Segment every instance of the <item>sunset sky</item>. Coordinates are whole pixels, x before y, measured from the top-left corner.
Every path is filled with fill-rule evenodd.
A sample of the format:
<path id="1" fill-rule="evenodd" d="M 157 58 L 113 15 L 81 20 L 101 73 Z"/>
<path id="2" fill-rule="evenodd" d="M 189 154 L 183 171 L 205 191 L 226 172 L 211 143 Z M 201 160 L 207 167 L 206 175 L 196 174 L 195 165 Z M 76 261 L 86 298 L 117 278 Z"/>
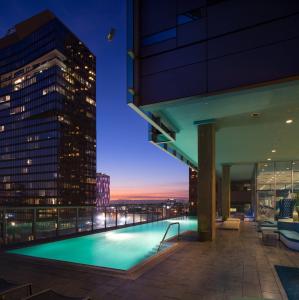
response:
<path id="1" fill-rule="evenodd" d="M 111 176 L 111 199 L 164 199 L 169 197 L 188 198 L 188 168 L 180 162 L 158 149 L 147 141 L 147 123 L 126 105 L 126 12 L 124 0 L 87 0 L 83 1 L 63 0 L 23 0 L 1 1 L 0 20 L 0 33 L 2 37 L 11 26 L 45 9 L 49 9 L 55 14 L 84 42 L 97 57 L 97 170 Z M 106 42 L 106 35 L 112 27 L 116 29 L 115 39 L 111 42 Z"/>

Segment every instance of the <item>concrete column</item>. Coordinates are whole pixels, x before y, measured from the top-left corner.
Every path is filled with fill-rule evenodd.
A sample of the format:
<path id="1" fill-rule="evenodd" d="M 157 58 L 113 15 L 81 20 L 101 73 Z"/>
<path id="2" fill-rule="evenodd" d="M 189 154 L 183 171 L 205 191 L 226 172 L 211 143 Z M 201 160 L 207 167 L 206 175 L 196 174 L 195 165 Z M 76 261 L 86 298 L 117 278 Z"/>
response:
<path id="1" fill-rule="evenodd" d="M 215 124 L 198 125 L 198 162 L 199 166 L 198 175 L 198 195 L 197 212 L 199 224 L 198 230 L 199 236 L 199 240 L 204 241 L 210 241 L 215 238 L 216 226 L 215 222 L 216 216 L 216 183 L 215 160 Z"/>
<path id="2" fill-rule="evenodd" d="M 221 183 L 222 197 L 222 217 L 225 219 L 229 217 L 230 216 L 231 196 L 231 189 L 230 170 L 230 165 L 223 165 L 222 168 L 222 179 Z"/>

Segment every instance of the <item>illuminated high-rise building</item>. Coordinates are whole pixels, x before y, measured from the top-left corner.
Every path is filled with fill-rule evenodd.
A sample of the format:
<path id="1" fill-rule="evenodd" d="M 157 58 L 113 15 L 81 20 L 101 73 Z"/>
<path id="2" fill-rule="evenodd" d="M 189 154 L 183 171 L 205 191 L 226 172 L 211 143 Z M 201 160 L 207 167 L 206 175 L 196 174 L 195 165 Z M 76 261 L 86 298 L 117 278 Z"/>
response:
<path id="1" fill-rule="evenodd" d="M 110 199 L 110 176 L 103 173 L 97 173 L 96 180 L 96 205 L 99 206 L 105 206 L 109 205 Z"/>
<path id="2" fill-rule="evenodd" d="M 85 45 L 56 17 L 50 11 L 45 11 L 18 24 L 8 31 L 7 35 L 0 39 L 0 205 L 8 205 L 75 204 L 77 205 L 95 203 L 96 160 L 95 156 L 96 138 L 96 100 L 95 73 L 96 61 L 95 57 Z"/>

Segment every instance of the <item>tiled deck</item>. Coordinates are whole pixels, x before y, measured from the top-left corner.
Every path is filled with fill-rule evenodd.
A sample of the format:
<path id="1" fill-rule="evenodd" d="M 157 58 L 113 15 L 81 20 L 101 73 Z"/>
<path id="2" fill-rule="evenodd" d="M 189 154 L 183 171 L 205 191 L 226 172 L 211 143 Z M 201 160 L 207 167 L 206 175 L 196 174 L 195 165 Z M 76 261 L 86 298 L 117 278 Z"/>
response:
<path id="1" fill-rule="evenodd" d="M 267 299 L 288 299 L 281 288 L 273 266 L 277 264 L 288 266 L 299 266 L 299 253 L 286 249 L 281 243 L 276 247 L 262 245 L 254 224 L 242 224 L 240 232 L 232 231 L 218 231 L 216 241 L 203 243 L 195 242 L 185 242 L 184 246 L 162 262 L 145 273 L 136 280 L 131 280 L 111 277 L 88 271 L 74 272 L 54 266 L 34 265 L 24 259 L 24 263 L 20 264 L 16 262 L 14 257 L 6 254 L 0 255 L 0 277 L 19 282 L 32 282 L 34 292 L 47 288 L 52 288 L 56 291 L 71 296 L 89 295 L 93 299 L 155 299 L 201 299 L 208 300 L 232 299 L 240 297 L 263 297 Z"/>

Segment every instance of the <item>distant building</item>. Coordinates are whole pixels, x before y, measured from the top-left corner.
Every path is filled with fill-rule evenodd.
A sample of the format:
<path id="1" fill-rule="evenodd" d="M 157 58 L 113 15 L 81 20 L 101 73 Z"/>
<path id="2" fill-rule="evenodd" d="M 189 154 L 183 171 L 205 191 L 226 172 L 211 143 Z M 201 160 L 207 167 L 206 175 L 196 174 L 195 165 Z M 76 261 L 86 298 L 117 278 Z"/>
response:
<path id="1" fill-rule="evenodd" d="M 197 213 L 197 205 L 198 189 L 198 185 L 197 181 L 198 181 L 197 171 L 196 171 L 191 168 L 189 168 L 189 196 L 190 214 L 192 215 L 196 215 Z"/>
<path id="2" fill-rule="evenodd" d="M 110 199 L 110 176 L 103 173 L 97 173 L 96 180 L 96 202 L 97 206 L 104 206 L 109 205 Z"/>
<path id="3" fill-rule="evenodd" d="M 74 204 L 72 205 L 93 204 L 95 200 L 96 168 L 95 148 L 96 142 L 96 101 L 95 97 L 96 87 L 95 82 L 96 58 L 84 44 L 57 18 L 49 11 L 45 11 L 18 24 L 4 37 L 0 39 L 0 205 L 14 204 L 23 205 Z"/>

